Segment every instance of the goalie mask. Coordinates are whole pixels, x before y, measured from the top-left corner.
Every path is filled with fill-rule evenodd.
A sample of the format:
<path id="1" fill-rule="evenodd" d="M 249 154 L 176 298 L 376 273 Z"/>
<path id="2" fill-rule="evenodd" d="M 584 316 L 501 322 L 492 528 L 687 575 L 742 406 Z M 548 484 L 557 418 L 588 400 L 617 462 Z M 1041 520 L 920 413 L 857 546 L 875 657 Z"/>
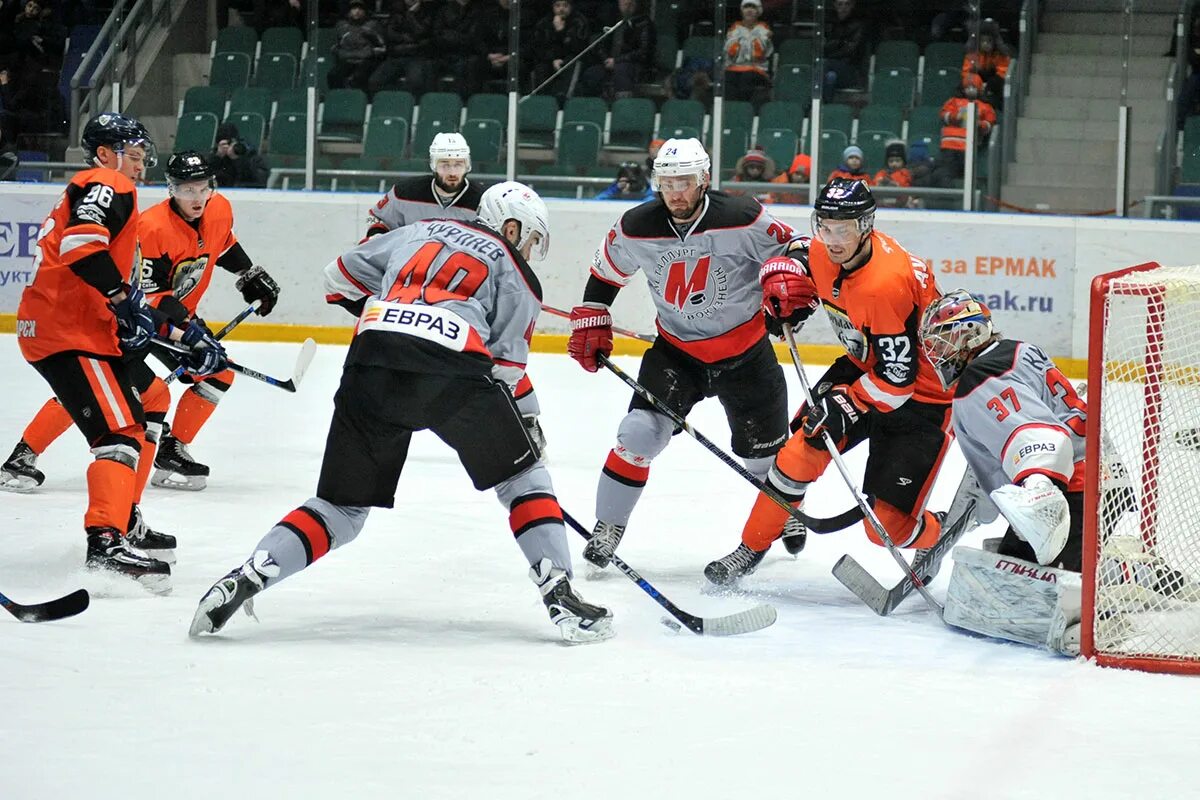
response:
<path id="1" fill-rule="evenodd" d="M 541 260 L 545 258 L 549 245 L 548 210 L 544 202 L 533 189 L 516 181 L 505 181 L 488 188 L 481 196 L 477 217 L 479 221 L 498 232 L 502 233 L 504 225 L 508 220 L 515 220 L 520 226 L 520 233 L 515 248 L 523 252 L 526 245 L 533 241 L 530 260 Z"/>
<path id="2" fill-rule="evenodd" d="M 993 327 L 989 309 L 963 289 L 956 289 L 935 300 L 926 307 L 919 326 L 919 337 L 923 351 L 938 375 L 943 388 L 948 389 L 956 383 L 972 357 L 999 336 Z"/>

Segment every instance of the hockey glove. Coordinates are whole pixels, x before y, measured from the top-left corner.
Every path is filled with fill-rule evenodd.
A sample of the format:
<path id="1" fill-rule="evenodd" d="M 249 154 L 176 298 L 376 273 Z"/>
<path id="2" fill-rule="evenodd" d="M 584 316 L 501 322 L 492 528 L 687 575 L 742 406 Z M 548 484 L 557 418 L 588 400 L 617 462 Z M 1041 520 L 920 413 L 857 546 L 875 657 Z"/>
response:
<path id="1" fill-rule="evenodd" d="M 833 386 L 823 397 L 815 400 L 815 404 L 805 417 L 802 426 L 803 435 L 809 440 L 820 439 L 822 432 L 828 432 L 835 444 L 839 443 L 844 439 L 851 428 L 861 420 L 865 410 L 860 407 L 852 397 L 848 385 Z"/>
<path id="2" fill-rule="evenodd" d="M 809 318 L 819 305 L 816 285 L 809 276 L 803 260 L 779 255 L 767 260 L 760 269 L 759 278 L 763 291 L 763 312 L 768 331 L 777 337 L 782 335 L 784 323 L 797 327 Z"/>
<path id="3" fill-rule="evenodd" d="M 126 296 L 124 300 L 109 304 L 117 320 L 117 336 L 122 351 L 127 354 L 142 352 L 149 346 L 158 326 L 153 311 L 146 301 L 144 293 L 140 287 L 123 283 L 117 293 L 124 291 Z"/>
<path id="4" fill-rule="evenodd" d="M 257 314 L 263 316 L 268 315 L 274 307 L 280 292 L 278 285 L 262 267 L 254 266 L 241 274 L 235 285 L 247 303 L 261 301 Z"/>
<path id="5" fill-rule="evenodd" d="M 180 342 L 191 349 L 189 353 L 181 354 L 181 360 L 190 375 L 201 378 L 213 375 L 226 369 L 228 365 L 227 355 L 219 341 L 215 339 L 202 320 L 194 318 L 183 332 Z"/>
<path id="6" fill-rule="evenodd" d="M 609 355 L 613 347 L 612 319 L 608 307 L 602 304 L 585 303 L 572 309 L 570 319 L 571 333 L 568 345 L 568 354 L 590 372 L 596 372 L 599 366 L 597 360 L 598 354 Z"/>

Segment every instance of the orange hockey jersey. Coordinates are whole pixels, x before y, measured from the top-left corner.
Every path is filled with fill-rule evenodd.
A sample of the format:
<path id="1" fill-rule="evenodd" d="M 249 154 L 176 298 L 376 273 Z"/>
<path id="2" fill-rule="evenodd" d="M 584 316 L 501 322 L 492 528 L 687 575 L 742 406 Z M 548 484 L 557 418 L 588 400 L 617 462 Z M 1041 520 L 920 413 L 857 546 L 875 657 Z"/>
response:
<path id="1" fill-rule="evenodd" d="M 136 187 L 130 179 L 115 170 L 95 167 L 76 174 L 41 227 L 36 247 L 33 282 L 24 289 L 17 313 L 18 344 L 25 360 L 35 362 L 60 352 L 77 351 L 99 356 L 119 356 L 121 352 L 116 334 L 116 320 L 106 298 L 72 269 L 78 262 L 103 250 L 109 253 L 123 282 L 129 282 L 138 256 Z"/>
<path id="2" fill-rule="evenodd" d="M 195 315 L 199 303 L 210 284 L 213 268 L 219 258 L 237 243 L 233 230 L 233 213 L 229 201 L 219 193 L 213 193 L 198 223 L 189 223 L 174 209 L 169 198 L 154 206 L 142 215 L 139 227 L 142 254 L 141 285 L 151 303 L 157 305 L 163 296 L 172 294 L 187 308 L 189 315 Z"/>
<path id="3" fill-rule="evenodd" d="M 921 402 L 950 403 L 952 395 L 943 389 L 931 364 L 925 359 L 920 348 L 917 329 L 924 307 L 941 295 L 925 263 L 908 252 L 893 238 L 874 230 L 871 235 L 872 255 L 866 264 L 848 273 L 832 262 L 824 245 L 817 239 L 811 240 L 809 256 L 810 271 L 832 327 L 853 362 L 865 372 L 851 387 L 851 393 L 861 405 L 886 413 L 899 407 L 911 397 Z"/>

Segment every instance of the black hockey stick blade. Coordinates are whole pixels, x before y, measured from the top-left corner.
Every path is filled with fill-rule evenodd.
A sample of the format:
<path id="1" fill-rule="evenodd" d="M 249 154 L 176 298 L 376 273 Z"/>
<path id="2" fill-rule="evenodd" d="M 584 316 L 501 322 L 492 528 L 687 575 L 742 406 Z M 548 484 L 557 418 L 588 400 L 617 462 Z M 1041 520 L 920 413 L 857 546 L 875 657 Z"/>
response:
<path id="1" fill-rule="evenodd" d="M 857 506 L 834 516 L 826 518 L 811 517 L 802 510 L 798 510 L 798 515 L 809 530 L 816 533 L 830 533 L 839 531 L 849 527 L 854 524 L 863 520 L 864 513 L 861 507 Z M 873 504 L 875 500 L 874 496 L 868 494 L 865 499 L 868 504 Z"/>
<path id="2" fill-rule="evenodd" d="M 62 597 L 42 603 L 27 605 L 18 604 L 0 593 L 0 604 L 20 621 L 32 623 L 59 620 L 79 614 L 88 608 L 91 598 L 85 589 L 80 589 Z"/>

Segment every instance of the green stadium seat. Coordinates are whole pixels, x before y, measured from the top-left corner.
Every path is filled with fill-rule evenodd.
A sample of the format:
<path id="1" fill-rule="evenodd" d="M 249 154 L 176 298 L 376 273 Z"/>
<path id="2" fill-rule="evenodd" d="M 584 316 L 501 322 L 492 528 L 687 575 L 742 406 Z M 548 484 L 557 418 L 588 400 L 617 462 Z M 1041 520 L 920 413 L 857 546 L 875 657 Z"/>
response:
<path id="1" fill-rule="evenodd" d="M 306 149 L 306 115 L 293 113 L 277 113 L 271 127 L 270 142 L 270 152 L 272 156 L 303 156 Z"/>
<path id="2" fill-rule="evenodd" d="M 690 138 L 701 139 L 701 129 L 684 126 L 669 128 L 663 128 L 660 126 L 658 137 L 665 140 L 674 138 L 677 139 Z"/>
<path id="3" fill-rule="evenodd" d="M 724 101 L 723 106 L 723 113 L 722 128 L 739 128 L 747 131 L 751 130 L 754 117 L 753 105 L 745 101 Z"/>
<path id="4" fill-rule="evenodd" d="M 554 96 L 533 95 L 525 97 L 518 107 L 518 143 L 520 147 L 547 149 L 553 149 L 555 145 L 555 132 L 557 125 L 558 103 Z"/>
<path id="5" fill-rule="evenodd" d="M 367 128 L 364 143 L 363 155 L 378 158 L 401 158 L 406 150 L 409 127 L 408 121 L 401 117 L 385 117 L 377 116 L 373 113 Z"/>
<path id="6" fill-rule="evenodd" d="M 233 90 L 247 85 L 250 72 L 251 59 L 247 54 L 240 52 L 228 52 L 215 55 L 211 63 L 209 85 L 215 87 L 221 87 L 227 90 Z"/>
<path id="7" fill-rule="evenodd" d="M 929 145 L 930 154 L 934 155 L 940 148 L 941 124 L 939 109 L 931 106 L 918 106 L 910 111 L 906 139 L 910 145 L 917 142 L 924 142 Z"/>
<path id="8" fill-rule="evenodd" d="M 820 134 L 820 147 L 819 164 L 817 168 L 817 176 L 819 181 L 824 182 L 830 173 L 840 165 L 842 153 L 848 145 L 848 137 L 842 131 L 825 129 Z"/>
<path id="9" fill-rule="evenodd" d="M 932 70 L 927 69 L 923 79 L 920 105 L 940 108 L 944 103 L 958 92 L 962 79 L 961 72 L 957 66 Z"/>
<path id="10" fill-rule="evenodd" d="M 858 130 L 885 131 L 891 131 L 893 138 L 899 138 L 903 127 L 903 115 L 901 109 L 890 105 L 868 105 L 860 111 L 858 121 Z"/>
<path id="11" fill-rule="evenodd" d="M 367 98 L 363 91 L 356 89 L 336 89 L 330 91 L 325 98 L 318 134 L 322 140 L 356 142 L 362 140 L 366 114 Z"/>
<path id="12" fill-rule="evenodd" d="M 218 124 L 218 116 L 205 112 L 185 113 L 179 118 L 175 137 L 174 151 L 195 150 L 203 153 L 207 153 L 212 150 L 215 142 L 215 135 Z"/>
<path id="13" fill-rule="evenodd" d="M 334 187 L 334 181 L 337 179 L 329 175 L 321 175 L 320 171 L 333 169 L 337 169 L 339 165 L 332 156 L 320 155 L 315 158 L 315 168 L 318 172 L 315 178 L 314 185 L 314 190 L 321 191 L 332 191 Z"/>
<path id="14" fill-rule="evenodd" d="M 724 127 L 721 133 L 721 143 L 722 151 L 720 168 L 725 170 L 734 168 L 738 159 L 745 155 L 749 147 L 749 130 L 742 128 L 734 128 Z"/>
<path id="15" fill-rule="evenodd" d="M 503 129 L 499 121 L 492 119 L 473 119 L 464 123 L 461 131 L 470 148 L 472 161 L 494 162 L 499 160 L 503 137 Z"/>
<path id="16" fill-rule="evenodd" d="M 684 42 L 682 48 L 682 58 L 685 63 L 690 58 L 708 59 L 711 60 L 715 57 L 716 38 L 712 36 L 689 36 Z"/>
<path id="17" fill-rule="evenodd" d="M 882 41 L 875 50 L 874 72 L 878 73 L 894 69 L 906 69 L 915 75 L 918 71 L 920 56 L 919 45 L 914 41 L 906 40 Z"/>
<path id="18" fill-rule="evenodd" d="M 269 89 L 254 87 L 244 87 L 234 90 L 230 99 L 229 114 L 242 113 L 252 113 L 260 115 L 264 120 L 269 119 L 273 100 Z"/>
<path id="19" fill-rule="evenodd" d="M 937 69 L 948 68 L 960 73 L 964 57 L 964 45 L 960 42 L 934 42 L 927 46 L 924 53 L 924 70 L 926 74 Z"/>
<path id="20" fill-rule="evenodd" d="M 182 113 L 211 113 L 221 119 L 224 115 L 227 94 L 224 88 L 217 86 L 193 86 L 186 91 L 183 103 Z"/>
<path id="21" fill-rule="evenodd" d="M 793 160 L 798 151 L 798 135 L 795 130 L 788 128 L 782 128 L 764 129 L 760 127 L 756 142 L 774 162 L 778 170 L 786 170 Z"/>
<path id="22" fill-rule="evenodd" d="M 290 55 L 285 53 L 264 54 L 260 59 L 254 77 L 254 86 L 274 90 L 290 89 L 296 86 L 296 59 Z"/>
<path id="23" fill-rule="evenodd" d="M 427 155 L 430 146 L 437 133 L 458 131 L 459 126 L 456 120 L 453 126 L 447 120 L 436 117 L 428 117 L 420 115 L 415 129 L 412 146 L 414 157 L 421 155 Z"/>
<path id="24" fill-rule="evenodd" d="M 699 131 L 703 129 L 705 110 L 704 105 L 698 101 L 689 99 L 672 99 L 665 100 L 660 110 L 659 131 L 659 138 L 672 138 L 661 135 L 664 130 L 673 130 L 683 127 L 689 128 Z"/>
<path id="25" fill-rule="evenodd" d="M 653 134 L 655 111 L 654 102 L 645 98 L 620 98 L 613 103 L 608 144 L 605 149 L 628 151 L 646 151 Z"/>
<path id="26" fill-rule="evenodd" d="M 812 66 L 805 64 L 790 64 L 780 66 L 776 73 L 773 99 L 795 102 L 805 107 L 810 106 L 812 98 Z"/>
<path id="27" fill-rule="evenodd" d="M 420 98 L 418 109 L 418 116 L 421 123 L 435 119 L 439 121 L 438 125 L 439 129 L 457 131 L 461 120 L 462 108 L 462 101 L 458 94 L 446 92 L 428 92 Z"/>
<path id="28" fill-rule="evenodd" d="M 260 114 L 252 112 L 231 112 L 225 121 L 236 125 L 240 138 L 254 149 L 260 150 L 266 127 L 265 117 Z"/>
<path id="29" fill-rule="evenodd" d="M 309 52 L 314 53 L 319 56 L 328 57 L 332 55 L 332 48 L 336 41 L 336 29 L 333 27 L 320 27 L 317 31 L 315 43 L 310 42 Z"/>
<path id="30" fill-rule="evenodd" d="M 294 63 L 299 63 L 304 40 L 300 29 L 293 27 L 271 27 L 264 31 L 261 39 L 260 58 L 269 54 L 285 53 L 292 56 Z"/>
<path id="31" fill-rule="evenodd" d="M 794 37 L 783 41 L 778 48 L 778 66 L 782 67 L 786 65 L 803 65 L 810 66 L 813 60 L 814 50 L 813 40 L 809 38 L 798 38 Z"/>
<path id="32" fill-rule="evenodd" d="M 606 118 L 608 114 L 608 107 L 603 99 L 595 97 L 574 97 L 567 100 L 564 106 L 563 124 L 574 122 L 589 122 L 598 126 L 601 131 L 605 129 Z"/>
<path id="33" fill-rule="evenodd" d="M 371 109 L 372 117 L 397 117 L 406 120 L 410 125 L 414 117 L 413 111 L 415 104 L 413 95 L 407 91 L 386 90 L 377 92 L 372 100 Z"/>
<path id="34" fill-rule="evenodd" d="M 508 98 L 505 94 L 491 93 L 479 93 L 471 96 L 468 100 L 466 107 L 466 120 L 493 120 L 500 124 L 502 129 L 507 127 L 508 111 Z"/>
<path id="35" fill-rule="evenodd" d="M 338 177 L 337 191 L 356 192 L 368 192 L 375 195 L 387 190 L 387 179 L 382 176 L 370 177 Z M 364 155 L 345 159 L 341 165 L 344 170 L 366 170 L 381 171 L 389 169 L 388 162 L 385 158 Z"/>
<path id="36" fill-rule="evenodd" d="M 821 131 L 835 130 L 843 133 L 848 140 L 851 132 L 853 117 L 853 106 L 842 104 L 827 103 L 821 106 Z"/>
<path id="37" fill-rule="evenodd" d="M 894 133 L 887 131 L 868 130 L 859 132 L 855 144 L 863 150 L 864 156 L 864 171 L 873 174 L 885 166 L 884 152 L 887 142 L 898 137 Z"/>
<path id="38" fill-rule="evenodd" d="M 676 68 L 679 48 L 674 34 L 660 32 L 657 37 L 656 44 L 656 69 L 661 73 L 668 73 Z"/>
<path id="39" fill-rule="evenodd" d="M 237 26 L 220 29 L 216 38 L 215 49 L 215 54 L 234 53 L 241 53 L 247 55 L 252 60 L 256 52 L 258 37 L 255 29 L 247 26 Z"/>
<path id="40" fill-rule="evenodd" d="M 807 108 L 793 101 L 785 101 L 777 100 L 764 103 L 759 112 L 759 129 L 789 129 L 799 133 L 802 129 Z"/>
<path id="41" fill-rule="evenodd" d="M 274 93 L 276 100 L 275 114 L 292 113 L 307 114 L 307 89 L 301 87 L 281 90 Z"/>
<path id="42" fill-rule="evenodd" d="M 309 70 L 315 66 L 316 74 L 316 85 L 321 94 L 329 89 L 328 82 L 328 75 L 332 67 L 332 57 L 327 55 L 310 54 L 303 63 L 301 72 L 297 77 L 297 85 L 307 86 L 309 82 Z"/>
<path id="43" fill-rule="evenodd" d="M 877 71 L 873 77 L 870 96 L 871 103 L 892 105 L 905 110 L 913 106 L 915 94 L 915 78 L 914 73 L 906 69 L 890 69 L 883 71 Z"/>
<path id="44" fill-rule="evenodd" d="M 584 168 L 596 165 L 601 145 L 602 129 L 593 122 L 581 121 L 564 124 L 558 143 L 557 164 L 563 167 L 576 168 Z"/>

